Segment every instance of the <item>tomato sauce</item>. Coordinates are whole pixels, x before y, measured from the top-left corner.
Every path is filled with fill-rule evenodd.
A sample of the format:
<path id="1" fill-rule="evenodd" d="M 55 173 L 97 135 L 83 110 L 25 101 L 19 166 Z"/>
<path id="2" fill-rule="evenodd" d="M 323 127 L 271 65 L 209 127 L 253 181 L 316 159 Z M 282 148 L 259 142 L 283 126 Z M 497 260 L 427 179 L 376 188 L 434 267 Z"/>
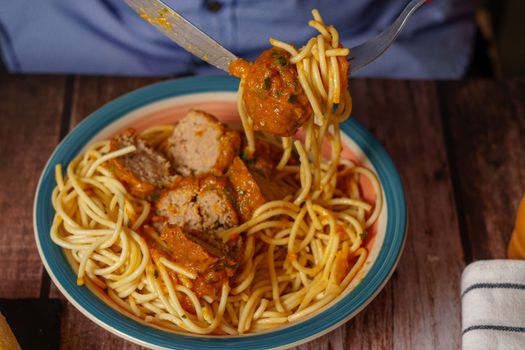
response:
<path id="1" fill-rule="evenodd" d="M 295 65 L 289 63 L 290 53 L 278 48 L 273 48 L 264 52 L 255 62 L 251 63 L 242 59 L 237 59 L 231 63 L 229 69 L 231 74 L 242 79 L 244 91 L 243 96 L 244 105 L 247 113 L 253 121 L 254 129 L 280 136 L 292 136 L 313 114 L 312 109 L 299 81 Z"/>

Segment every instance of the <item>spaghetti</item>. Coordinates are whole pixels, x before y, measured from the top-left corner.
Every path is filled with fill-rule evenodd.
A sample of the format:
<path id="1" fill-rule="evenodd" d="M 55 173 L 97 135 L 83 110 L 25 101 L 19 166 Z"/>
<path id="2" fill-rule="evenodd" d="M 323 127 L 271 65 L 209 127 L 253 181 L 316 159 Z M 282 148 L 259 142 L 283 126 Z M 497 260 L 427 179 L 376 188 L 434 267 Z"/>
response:
<path id="1" fill-rule="evenodd" d="M 194 272 L 160 255 L 150 254 L 147 240 L 140 234 L 141 227 L 150 220 L 151 202 L 131 194 L 107 167 L 108 161 L 137 151 L 133 145 L 113 151 L 109 140 L 95 143 L 70 163 L 64 176 L 60 163 L 56 168 L 56 186 L 51 199 L 56 212 L 50 234 L 54 242 L 65 249 L 76 265 L 78 284 L 88 283 L 102 290 L 123 310 L 147 322 L 166 328 L 198 334 L 225 334 L 234 335 L 261 331 L 299 320 L 321 309 L 339 296 L 347 289 L 362 267 L 369 253 L 363 244 L 367 231 L 377 219 L 382 207 L 381 187 L 373 172 L 348 160 L 340 159 L 341 147 L 339 124 L 350 116 L 352 101 L 346 85 L 345 67 L 340 67 L 350 51 L 340 46 L 337 30 L 324 23 L 317 10 L 313 10 L 313 20 L 308 23 L 320 33 L 299 50 L 289 44 L 270 39 L 273 46 L 289 53 L 289 63 L 294 67 L 303 92 L 313 113 L 304 124 L 304 142 L 286 135 L 282 137 L 283 154 L 277 166 L 276 180 L 296 184 L 297 192 L 281 200 L 270 201 L 258 207 L 247 222 L 218 233 L 224 241 L 239 235 L 243 238 L 245 248 L 235 275 L 223 285 L 218 298 L 197 295 L 186 281 L 196 280 Z M 252 118 L 247 112 L 243 98 L 244 88 L 242 78 L 239 90 L 238 107 L 247 141 L 247 156 L 255 152 L 255 138 Z M 161 150 L 173 127 L 162 125 L 146 130 L 140 137 L 151 147 Z M 369 203 L 363 198 L 360 187 L 360 175 L 369 178 L 375 192 L 375 203 Z M 323 158 L 323 147 L 327 143 L 330 148 L 329 157 Z M 290 161 L 294 151 L 298 154 L 299 164 Z"/>

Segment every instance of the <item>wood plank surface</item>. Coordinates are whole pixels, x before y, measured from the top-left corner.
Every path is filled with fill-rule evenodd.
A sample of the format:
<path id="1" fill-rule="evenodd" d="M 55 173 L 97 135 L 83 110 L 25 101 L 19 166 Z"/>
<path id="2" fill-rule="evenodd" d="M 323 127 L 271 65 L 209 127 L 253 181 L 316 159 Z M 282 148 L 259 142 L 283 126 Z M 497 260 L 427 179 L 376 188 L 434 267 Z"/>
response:
<path id="1" fill-rule="evenodd" d="M 75 79 L 73 90 L 73 96 L 71 110 L 70 128 L 72 128 L 90 114 L 104 105 L 118 97 L 137 89 L 163 80 L 163 78 L 137 78 L 115 77 L 84 77 L 82 76 Z"/>
<path id="2" fill-rule="evenodd" d="M 521 196 L 525 194 L 525 80 L 505 81 L 481 81 L 477 80 L 458 83 L 439 83 L 439 93 L 441 109 L 450 130 L 451 151 L 453 149 L 452 165 L 456 170 L 457 192 L 465 244 L 472 260 L 500 258 L 506 258 L 506 249 L 514 224 L 516 212 Z"/>
<path id="3" fill-rule="evenodd" d="M 525 192 L 525 80 L 505 81 L 480 80 L 455 82 L 445 82 L 356 79 L 351 81 L 355 117 L 377 137 L 391 155 L 405 185 L 409 216 L 409 230 L 404 252 L 398 267 L 391 280 L 372 303 L 354 319 L 330 333 L 295 349 L 460 349 L 460 310 L 459 287 L 460 277 L 465 261 L 504 257 L 519 199 Z M 33 238 L 32 211 L 34 191 L 43 166 L 63 133 L 102 105 L 127 92 L 159 80 L 155 78 L 80 77 L 11 75 L 3 74 L 0 79 L 0 208 L 3 214 L 0 218 L 0 297 L 7 298 L 37 297 L 46 289 L 41 287 L 42 267 Z M 53 285 L 48 296 L 62 298 L 61 349 L 143 349 L 109 333 L 85 317 L 64 299 Z"/>
<path id="4" fill-rule="evenodd" d="M 38 297 L 41 289 L 42 266 L 34 240 L 32 214 L 34 194 L 39 177 L 45 163 L 58 142 L 61 124 L 64 92 L 64 77 L 55 76 L 9 75 L 0 73 L 0 213 L 0 225 L 1 229 L 0 240 L 0 298 L 11 298 Z"/>
<path id="5" fill-rule="evenodd" d="M 373 80 L 354 80 L 351 86 L 354 102 L 354 116 L 366 126 L 380 141 L 391 155 L 404 183 L 408 208 L 408 235 L 403 255 L 391 282 L 393 293 L 389 307 L 393 309 L 384 314 L 393 316 L 391 320 L 378 324 L 368 324 L 369 328 L 384 327 L 374 332 L 392 334 L 393 346 L 375 347 L 373 334 L 367 337 L 370 349 L 380 348 L 403 349 L 460 349 L 460 318 L 459 279 L 464 263 L 452 188 L 434 83 L 421 81 Z"/>

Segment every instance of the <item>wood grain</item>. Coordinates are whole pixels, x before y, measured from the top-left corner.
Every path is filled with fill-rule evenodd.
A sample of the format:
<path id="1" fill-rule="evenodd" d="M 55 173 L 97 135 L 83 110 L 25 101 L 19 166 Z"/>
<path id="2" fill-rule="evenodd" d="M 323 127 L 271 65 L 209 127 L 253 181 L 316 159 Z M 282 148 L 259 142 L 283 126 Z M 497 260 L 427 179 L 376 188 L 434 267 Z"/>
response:
<path id="1" fill-rule="evenodd" d="M 139 88 L 164 80 L 164 78 L 141 78 L 109 77 L 78 77 L 74 83 L 70 125 L 71 129 L 82 120 L 97 109 L 101 107 L 114 99 Z"/>
<path id="2" fill-rule="evenodd" d="M 64 91 L 64 78 L 55 76 L 21 76 L 0 74 L 0 213 L 0 226 L 2 230 L 0 237 L 0 297 L 11 298 L 38 297 L 40 292 L 40 284 L 42 273 L 42 267 L 34 239 L 32 217 L 32 208 L 35 188 L 44 165 L 59 140 Z"/>
<path id="3" fill-rule="evenodd" d="M 452 188 L 434 83 L 422 81 L 354 80 L 351 85 L 354 102 L 354 115 L 378 138 L 391 155 L 404 183 L 408 208 L 408 235 L 403 255 L 392 281 L 393 296 L 388 307 L 393 308 L 385 315 L 391 315 L 392 319 L 370 327 L 384 327 L 374 332 L 392 334 L 393 344 L 385 348 L 401 349 L 460 349 L 460 311 L 459 288 L 460 276 L 464 263 Z M 371 349 L 382 348 L 381 344 L 374 344 L 375 339 L 371 333 L 367 338 Z"/>
<path id="4" fill-rule="evenodd" d="M 321 337 L 307 343 L 294 348 L 296 350 L 315 350 L 319 349 L 328 350 L 336 350 L 355 349 L 359 350 L 378 349 L 392 349 L 393 343 L 392 331 L 384 331 L 391 328 L 393 316 L 392 299 L 393 294 L 392 283 L 388 282 L 384 289 L 366 308 L 355 317 L 335 330 Z"/>
<path id="5" fill-rule="evenodd" d="M 525 80 L 509 81 L 479 81 L 445 82 L 439 84 L 439 96 L 442 112 L 450 128 L 452 157 L 452 166 L 456 169 L 457 183 L 457 194 L 460 204 L 460 214 L 464 221 L 462 227 L 466 245 L 473 260 L 497 258 L 504 258 L 514 223 L 517 208 L 521 197 L 525 192 Z"/>

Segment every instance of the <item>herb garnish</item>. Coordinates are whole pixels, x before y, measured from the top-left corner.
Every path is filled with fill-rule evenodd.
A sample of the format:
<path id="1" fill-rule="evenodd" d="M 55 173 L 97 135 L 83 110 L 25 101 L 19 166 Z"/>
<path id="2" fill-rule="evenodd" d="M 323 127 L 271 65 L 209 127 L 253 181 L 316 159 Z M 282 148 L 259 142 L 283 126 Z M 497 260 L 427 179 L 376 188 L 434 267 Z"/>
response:
<path id="1" fill-rule="evenodd" d="M 235 205 L 237 204 L 236 199 L 231 192 L 226 189 L 223 189 L 223 193 L 228 201 L 232 204 Z"/>
<path id="2" fill-rule="evenodd" d="M 256 158 L 255 156 L 251 158 L 246 160 L 247 161 L 245 161 L 247 165 L 252 165 L 256 163 L 257 161 L 257 156 Z"/>
<path id="3" fill-rule="evenodd" d="M 283 67 L 289 64 L 288 60 L 283 56 L 278 56 L 275 61 L 277 65 L 283 66 Z"/>
<path id="4" fill-rule="evenodd" d="M 226 268 L 233 269 L 233 270 L 237 269 L 237 268 L 239 265 L 239 263 L 235 263 L 230 265 L 231 264 L 226 263 L 224 264 Z"/>
<path id="5" fill-rule="evenodd" d="M 158 191 L 155 191 L 151 193 L 150 196 L 151 201 L 155 201 L 158 200 L 158 199 L 160 195 Z"/>
<path id="6" fill-rule="evenodd" d="M 271 81 L 270 77 L 266 77 L 267 78 L 264 78 L 263 87 L 266 91 L 267 90 L 269 89 L 271 85 Z"/>
<path id="7" fill-rule="evenodd" d="M 288 101 L 290 103 L 296 103 L 297 101 L 297 95 L 292 94 L 292 95 L 289 96 Z"/>

